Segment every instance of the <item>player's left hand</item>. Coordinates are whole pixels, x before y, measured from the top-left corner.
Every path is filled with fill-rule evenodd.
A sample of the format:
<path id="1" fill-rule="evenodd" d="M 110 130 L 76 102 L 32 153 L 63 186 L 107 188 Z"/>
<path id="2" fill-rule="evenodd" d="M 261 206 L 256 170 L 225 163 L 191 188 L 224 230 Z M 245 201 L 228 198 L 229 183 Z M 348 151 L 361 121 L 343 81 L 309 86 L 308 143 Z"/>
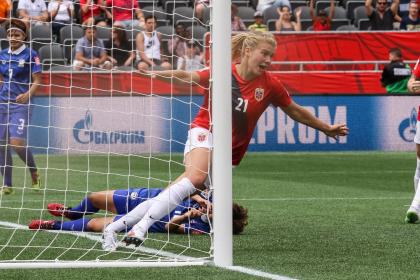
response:
<path id="1" fill-rule="evenodd" d="M 16 97 L 16 103 L 25 104 L 29 102 L 30 96 L 28 92 L 21 94 Z"/>
<path id="2" fill-rule="evenodd" d="M 411 86 L 414 93 L 420 93 L 420 81 L 415 81 L 411 84 L 413 85 Z"/>
<path id="3" fill-rule="evenodd" d="M 337 140 L 338 138 L 338 136 L 344 136 L 348 135 L 349 131 L 349 128 L 345 125 L 347 124 L 339 124 L 335 125 L 331 125 L 329 129 L 323 132 L 328 136 L 331 137 Z"/>

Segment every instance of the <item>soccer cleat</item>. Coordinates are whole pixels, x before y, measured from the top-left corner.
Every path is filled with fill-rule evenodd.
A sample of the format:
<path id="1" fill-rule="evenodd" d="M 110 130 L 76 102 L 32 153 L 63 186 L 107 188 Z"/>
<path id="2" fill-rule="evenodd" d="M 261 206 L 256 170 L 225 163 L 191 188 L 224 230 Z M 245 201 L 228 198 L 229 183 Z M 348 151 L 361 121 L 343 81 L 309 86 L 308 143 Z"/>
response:
<path id="1" fill-rule="evenodd" d="M 70 208 L 65 207 L 63 204 L 57 203 L 51 203 L 47 205 L 47 208 L 50 214 L 54 216 L 70 218 L 70 214 L 68 210 Z"/>
<path id="2" fill-rule="evenodd" d="M 5 195 L 10 195 L 14 193 L 14 191 L 12 187 L 10 186 L 2 186 L 1 188 L 1 192 Z"/>
<path id="3" fill-rule="evenodd" d="M 102 236 L 103 241 L 102 242 L 102 249 L 109 252 L 116 251 L 117 247 L 117 241 L 115 232 L 105 229 Z"/>
<path id="4" fill-rule="evenodd" d="M 416 223 L 419 219 L 419 217 L 417 213 L 413 211 L 408 211 L 405 218 L 405 222 L 408 223 Z"/>
<path id="5" fill-rule="evenodd" d="M 28 225 L 29 229 L 36 230 L 41 229 L 45 230 L 49 230 L 54 229 L 55 220 L 32 220 L 30 224 Z"/>
<path id="6" fill-rule="evenodd" d="M 142 245 L 145 240 L 142 238 L 134 236 L 125 236 L 123 240 L 126 244 L 126 246 L 133 244 L 136 246 L 134 247 L 140 247 L 138 246 Z"/>
<path id="7" fill-rule="evenodd" d="M 39 176 L 38 172 L 33 172 L 35 173 L 31 173 L 32 183 L 32 189 L 37 191 L 40 190 L 41 186 L 41 182 L 40 175 Z"/>

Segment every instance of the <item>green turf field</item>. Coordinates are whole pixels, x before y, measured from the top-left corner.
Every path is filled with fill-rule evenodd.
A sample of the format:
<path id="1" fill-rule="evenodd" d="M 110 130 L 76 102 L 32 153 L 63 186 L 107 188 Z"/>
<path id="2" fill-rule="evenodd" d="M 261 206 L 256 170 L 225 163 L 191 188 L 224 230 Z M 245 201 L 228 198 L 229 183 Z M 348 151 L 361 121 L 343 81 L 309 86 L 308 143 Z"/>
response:
<path id="1" fill-rule="evenodd" d="M 420 273 L 418 243 L 420 239 L 420 225 L 409 225 L 404 223 L 404 216 L 413 195 L 413 177 L 415 165 L 415 153 L 307 153 L 249 154 L 240 166 L 234 170 L 234 199 L 249 209 L 249 225 L 243 235 L 234 237 L 234 264 L 256 270 L 299 279 L 419 279 Z M 158 187 L 175 178 L 181 170 L 181 156 L 175 156 L 169 164 L 166 157 L 151 159 L 136 157 L 89 156 L 49 156 L 37 156 L 39 166 L 48 170 L 40 172 L 48 187 L 48 191 L 36 193 L 30 190 L 17 190 L 14 195 L 0 198 L 0 221 L 26 225 L 30 219 L 51 219 L 44 209 L 47 203 L 53 201 L 76 203 L 86 192 L 140 185 Z M 99 243 L 86 238 L 47 232 L 34 232 L 6 229 L 3 225 L 0 229 L 0 260 L 15 257 L 21 259 L 33 258 L 44 259 L 117 259 L 122 257 L 137 258 L 142 254 L 126 250 L 106 255 L 101 251 Z M 261 279 L 258 277 L 208 266 L 207 267 L 114 269 L 0 270 L 0 279 L 217 279 Z M 170 244 L 164 250 L 196 257 L 206 256 L 209 245 L 209 238 L 205 236 L 193 236 L 190 240 L 184 236 L 171 236 L 155 234 L 149 246 L 157 248 L 167 239 L 179 245 Z M 22 169 L 14 169 L 15 187 L 22 186 L 25 180 L 31 180 Z M 86 255 L 81 256 L 80 251 L 67 248 L 90 249 Z M 183 250 L 190 245 L 198 250 Z"/>

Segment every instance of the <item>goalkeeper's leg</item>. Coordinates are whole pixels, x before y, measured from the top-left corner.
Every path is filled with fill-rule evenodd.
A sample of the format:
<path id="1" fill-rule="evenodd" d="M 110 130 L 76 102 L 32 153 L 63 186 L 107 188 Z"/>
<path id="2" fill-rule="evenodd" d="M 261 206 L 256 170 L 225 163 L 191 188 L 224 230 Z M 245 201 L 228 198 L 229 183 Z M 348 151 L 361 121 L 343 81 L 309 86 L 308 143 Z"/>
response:
<path id="1" fill-rule="evenodd" d="M 136 237 L 140 239 L 144 239 L 145 235 L 152 224 L 169 213 L 186 198 L 194 193 L 198 189 L 195 187 L 201 187 L 204 183 L 208 175 L 211 150 L 210 149 L 204 148 L 195 148 L 186 155 L 185 160 L 186 168 L 185 177 L 178 182 L 169 187 L 153 200 L 154 202 L 145 215 L 138 224 L 135 225 L 128 235 L 131 237 Z"/>

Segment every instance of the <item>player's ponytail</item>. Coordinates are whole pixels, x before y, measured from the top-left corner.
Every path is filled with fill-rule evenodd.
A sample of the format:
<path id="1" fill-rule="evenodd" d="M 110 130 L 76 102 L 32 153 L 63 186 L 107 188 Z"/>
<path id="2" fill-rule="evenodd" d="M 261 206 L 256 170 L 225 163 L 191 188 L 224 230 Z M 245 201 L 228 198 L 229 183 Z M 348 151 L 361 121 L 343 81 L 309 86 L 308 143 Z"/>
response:
<path id="1" fill-rule="evenodd" d="M 262 42 L 266 42 L 270 44 L 275 48 L 277 44 L 275 39 L 273 35 L 269 32 L 252 31 L 252 32 L 239 33 L 233 36 L 231 41 L 232 53 L 232 61 L 237 63 L 240 59 L 245 49 L 245 48 L 249 48 L 253 49 L 253 48 L 257 47 L 258 43 Z"/>

